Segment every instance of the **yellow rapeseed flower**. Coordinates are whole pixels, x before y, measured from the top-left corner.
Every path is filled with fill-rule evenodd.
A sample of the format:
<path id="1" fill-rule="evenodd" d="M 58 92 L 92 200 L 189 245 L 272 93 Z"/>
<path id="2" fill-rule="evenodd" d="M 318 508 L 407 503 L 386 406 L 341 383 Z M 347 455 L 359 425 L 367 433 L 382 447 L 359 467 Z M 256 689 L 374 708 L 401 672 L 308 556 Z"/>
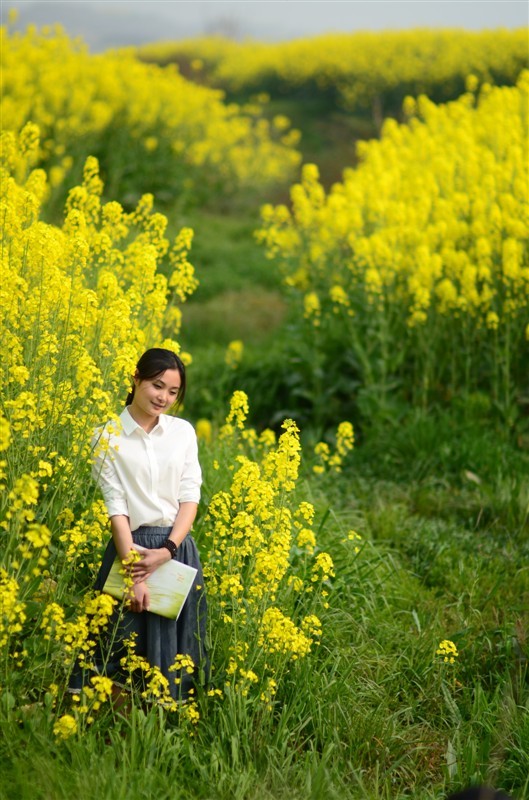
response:
<path id="1" fill-rule="evenodd" d="M 76 734 L 78 727 L 75 717 L 69 714 L 63 714 L 55 723 L 53 729 L 54 735 L 59 739 L 66 739 Z"/>
<path id="2" fill-rule="evenodd" d="M 459 654 L 456 645 L 450 640 L 444 640 L 440 642 L 435 654 L 441 656 L 444 663 L 455 664 L 455 659 Z"/>
<path id="3" fill-rule="evenodd" d="M 197 421 L 196 426 L 196 432 L 198 439 L 202 441 L 206 444 L 211 443 L 212 437 L 212 428 L 211 423 L 209 420 L 201 418 Z"/>
<path id="4" fill-rule="evenodd" d="M 230 342 L 225 353 L 225 362 L 228 367 L 235 369 L 239 366 L 243 356 L 244 348 L 243 342 L 240 340 L 235 340 Z"/>

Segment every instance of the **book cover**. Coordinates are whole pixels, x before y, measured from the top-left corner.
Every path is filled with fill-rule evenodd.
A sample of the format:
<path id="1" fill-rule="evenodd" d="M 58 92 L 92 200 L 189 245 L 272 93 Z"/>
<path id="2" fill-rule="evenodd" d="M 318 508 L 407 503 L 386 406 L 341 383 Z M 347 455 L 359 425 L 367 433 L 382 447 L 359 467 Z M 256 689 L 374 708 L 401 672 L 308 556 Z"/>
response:
<path id="1" fill-rule="evenodd" d="M 150 600 L 149 611 L 171 619 L 178 619 L 182 608 L 190 590 L 197 572 L 196 569 L 172 559 L 159 567 L 147 578 L 146 583 L 149 588 Z M 122 567 L 120 559 L 116 557 L 102 591 L 120 600 L 123 598 L 125 588 L 124 577 L 121 573 Z M 139 552 L 145 551 L 146 548 L 134 545 Z"/>

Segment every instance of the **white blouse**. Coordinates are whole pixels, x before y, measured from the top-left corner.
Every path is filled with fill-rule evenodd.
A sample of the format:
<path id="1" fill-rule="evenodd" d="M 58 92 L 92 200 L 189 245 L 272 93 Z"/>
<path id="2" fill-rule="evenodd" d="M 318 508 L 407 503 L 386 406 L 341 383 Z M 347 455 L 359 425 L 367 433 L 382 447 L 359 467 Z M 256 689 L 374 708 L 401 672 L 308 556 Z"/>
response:
<path id="1" fill-rule="evenodd" d="M 199 463 L 196 434 L 191 424 L 183 419 L 161 414 L 157 424 L 149 434 L 133 419 L 126 407 L 120 416 L 120 425 L 110 422 L 95 431 L 92 441 L 94 455 L 92 473 L 102 491 L 109 516 L 124 515 L 129 516 L 131 531 L 142 525 L 159 526 L 173 526 L 181 502 L 199 502 L 202 477 Z"/>

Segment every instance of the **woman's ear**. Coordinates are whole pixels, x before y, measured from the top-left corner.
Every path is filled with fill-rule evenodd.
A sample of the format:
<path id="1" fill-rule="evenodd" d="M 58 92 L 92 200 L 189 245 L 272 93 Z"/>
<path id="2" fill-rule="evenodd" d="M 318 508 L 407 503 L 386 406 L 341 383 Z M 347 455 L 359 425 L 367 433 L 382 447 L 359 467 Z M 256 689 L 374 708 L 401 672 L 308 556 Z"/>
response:
<path id="1" fill-rule="evenodd" d="M 136 369 L 136 371 L 132 377 L 133 384 L 136 386 L 139 384 L 140 380 L 138 371 Z"/>

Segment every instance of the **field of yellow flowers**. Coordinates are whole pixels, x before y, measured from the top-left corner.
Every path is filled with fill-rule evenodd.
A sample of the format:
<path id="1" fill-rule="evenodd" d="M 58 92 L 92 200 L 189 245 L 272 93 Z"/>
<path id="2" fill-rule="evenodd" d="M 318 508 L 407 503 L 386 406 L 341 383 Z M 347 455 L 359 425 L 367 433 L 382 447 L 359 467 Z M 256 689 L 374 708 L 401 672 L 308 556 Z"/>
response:
<path id="1" fill-rule="evenodd" d="M 467 92 L 453 102 L 438 107 L 423 96 L 406 99 L 407 125 L 386 120 L 380 140 L 358 143 L 359 167 L 344 172 L 344 178 L 327 193 L 319 182 L 317 165 L 304 165 L 301 182 L 291 188 L 291 205 L 263 205 L 261 237 L 271 258 L 281 261 L 285 282 L 291 289 L 303 341 L 311 337 L 318 352 L 324 354 L 327 376 L 356 372 L 365 401 L 377 405 L 382 413 L 392 413 L 387 403 L 400 394 L 425 407 L 431 399 L 482 392 L 512 422 L 518 401 L 526 394 L 529 351 L 529 221 L 528 114 L 529 72 L 524 72 L 514 87 L 483 87 L 476 97 L 476 78 L 469 76 Z"/>
<path id="2" fill-rule="evenodd" d="M 148 45 L 137 49 L 141 60 L 162 64 L 176 63 L 184 73 L 199 83 L 219 87 L 232 95 L 268 92 L 273 98 L 298 93 L 302 96 L 321 95 L 349 111 L 372 112 L 378 124 L 386 113 L 399 113 L 405 96 L 424 94 L 438 102 L 455 98 L 464 91 L 466 77 L 472 73 L 482 82 L 492 82 L 500 85 L 514 83 L 520 71 L 529 66 L 526 29 L 471 31 L 453 29 L 438 30 L 417 29 L 409 31 L 362 32 L 323 35 L 279 43 L 235 42 L 217 36 Z"/>
<path id="3" fill-rule="evenodd" d="M 299 160 L 288 124 L 265 125 L 258 109 L 225 104 L 220 93 L 190 85 L 176 70 L 142 65 L 130 52 L 93 56 L 58 30 L 11 35 L 4 31 L 0 201 L 2 224 L 0 467 L 0 716 L 1 800 L 55 800 L 159 797 L 250 800 L 340 798 L 437 800 L 468 782 L 488 781 L 524 797 L 529 794 L 527 645 L 528 463 L 524 449 L 470 421 L 455 445 L 451 416 L 428 417 L 433 391 L 490 397 L 504 415 L 518 413 L 526 348 L 527 208 L 524 204 L 527 79 L 507 88 L 483 87 L 444 107 L 422 98 L 406 102 L 407 125 L 387 123 L 380 140 L 364 146 L 361 166 L 326 194 L 314 166 L 306 165 L 288 206 L 264 204 L 260 243 L 281 266 L 291 310 L 285 343 L 295 348 L 293 362 L 261 359 L 249 391 L 246 345 L 233 339 L 206 376 L 213 405 L 207 419 L 192 401 L 204 373 L 185 337 L 186 311 L 203 277 L 192 265 L 193 231 L 170 218 L 181 202 L 208 205 L 213 197 L 251 189 L 256 205 L 280 176 L 285 185 Z M 171 347 L 189 364 L 191 418 L 196 426 L 204 475 L 203 496 L 194 532 L 201 551 L 209 603 L 208 647 L 212 665 L 211 681 L 184 704 L 172 701 L 165 678 L 135 654 L 132 640 L 123 665 L 131 674 L 129 702 L 119 707 L 108 678 L 95 672 L 91 661 L 117 601 L 91 589 L 109 531 L 104 505 L 90 478 L 92 428 L 119 413 L 139 354 L 151 345 Z M 325 402 L 326 356 L 333 348 L 360 366 L 362 425 L 371 419 L 373 437 L 355 448 L 354 404 Z M 271 427 L 251 424 L 252 402 L 274 397 L 267 369 L 277 377 L 295 362 L 305 370 L 312 411 L 299 407 L 286 415 L 278 403 Z M 419 412 L 413 426 L 389 428 L 382 414 L 404 382 Z M 80 662 L 89 680 L 75 701 L 65 691 L 74 663 Z M 175 678 L 194 667 L 183 652 L 174 663 Z"/>
<path id="4" fill-rule="evenodd" d="M 59 207 L 65 195 L 60 190 L 65 181 L 71 186 L 80 180 L 86 155 L 97 156 L 104 174 L 107 197 L 131 204 L 144 192 L 155 192 L 160 199 L 187 204 L 203 203 L 240 192 L 248 187 L 265 189 L 290 175 L 299 164 L 300 157 L 294 147 L 300 135 L 286 124 L 271 124 L 264 118 L 260 104 L 227 104 L 222 101 L 222 92 L 193 84 L 183 78 L 175 68 L 164 69 L 141 63 L 128 52 L 91 55 L 80 41 L 69 39 L 60 29 L 42 30 L 29 29 L 25 34 L 2 33 L 2 84 L 1 111 L 4 128 L 19 131 L 29 121 L 38 125 L 41 132 L 39 162 L 48 168 L 50 187 L 58 196 Z"/>

